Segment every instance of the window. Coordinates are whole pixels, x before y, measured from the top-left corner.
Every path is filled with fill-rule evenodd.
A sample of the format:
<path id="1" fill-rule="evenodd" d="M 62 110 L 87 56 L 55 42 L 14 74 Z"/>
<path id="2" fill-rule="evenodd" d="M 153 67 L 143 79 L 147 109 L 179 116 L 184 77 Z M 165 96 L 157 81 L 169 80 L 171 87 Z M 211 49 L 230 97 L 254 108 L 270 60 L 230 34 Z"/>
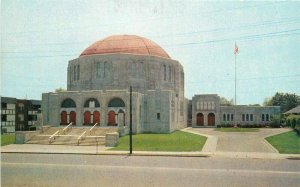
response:
<path id="1" fill-rule="evenodd" d="M 250 121 L 253 121 L 253 114 L 250 114 Z"/>
<path id="2" fill-rule="evenodd" d="M 7 115 L 1 115 L 1 120 L 2 122 L 6 122 L 7 120 Z"/>
<path id="3" fill-rule="evenodd" d="M 99 78 L 97 79 L 101 78 L 101 66 L 100 62 L 97 62 L 96 67 L 96 78 Z"/>
<path id="4" fill-rule="evenodd" d="M 269 121 L 269 114 L 266 114 L 266 121 Z"/>
<path id="5" fill-rule="evenodd" d="M 7 107 L 7 103 L 3 103 L 2 101 L 1 106 L 1 108 L 4 109 L 8 108 Z"/>
<path id="6" fill-rule="evenodd" d="M 245 121 L 245 114 L 242 114 L 242 121 Z"/>
<path id="7" fill-rule="evenodd" d="M 235 115 L 231 114 L 231 121 L 234 121 L 234 116 Z"/>
<path id="8" fill-rule="evenodd" d="M 223 114 L 223 121 L 226 121 L 226 114 Z"/>
<path id="9" fill-rule="evenodd" d="M 24 115 L 22 114 L 18 114 L 18 117 L 19 121 L 24 121 Z"/>
<path id="10" fill-rule="evenodd" d="M 265 115 L 263 113 L 262 116 L 261 121 L 265 121 Z"/>
<path id="11" fill-rule="evenodd" d="M 73 80 L 76 80 L 76 66 L 74 66 L 74 71 Z"/>
<path id="12" fill-rule="evenodd" d="M 160 120 L 160 113 L 157 113 L 157 120 Z"/>
<path id="13" fill-rule="evenodd" d="M 104 78 L 107 78 L 108 72 L 107 73 L 108 69 L 108 65 L 106 61 L 104 64 Z"/>
<path id="14" fill-rule="evenodd" d="M 78 65 L 77 68 L 77 80 L 81 79 L 80 78 L 80 65 Z"/>
<path id="15" fill-rule="evenodd" d="M 169 76 L 168 79 L 169 77 L 169 82 L 171 82 L 171 66 L 169 66 Z"/>
<path id="16" fill-rule="evenodd" d="M 136 63 L 132 62 L 131 65 L 131 73 L 132 77 L 136 77 Z"/>
<path id="17" fill-rule="evenodd" d="M 28 115 L 28 121 L 37 121 L 37 115 Z"/>
<path id="18" fill-rule="evenodd" d="M 162 66 L 164 67 L 164 79 L 166 82 L 166 65 Z"/>
<path id="19" fill-rule="evenodd" d="M 24 110 L 24 104 L 23 103 L 19 103 L 18 106 L 19 110 L 22 111 Z"/>
<path id="20" fill-rule="evenodd" d="M 246 121 L 249 121 L 249 114 L 246 114 Z"/>
<path id="21" fill-rule="evenodd" d="M 230 121 L 230 114 L 227 114 L 227 121 Z"/>

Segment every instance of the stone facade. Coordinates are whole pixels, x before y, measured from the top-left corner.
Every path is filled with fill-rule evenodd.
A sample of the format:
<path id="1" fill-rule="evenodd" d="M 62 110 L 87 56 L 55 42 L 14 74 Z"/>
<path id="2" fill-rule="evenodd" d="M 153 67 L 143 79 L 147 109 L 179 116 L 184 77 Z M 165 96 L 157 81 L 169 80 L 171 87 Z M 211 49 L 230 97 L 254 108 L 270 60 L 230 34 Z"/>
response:
<path id="1" fill-rule="evenodd" d="M 67 91 L 58 93 L 44 93 L 42 96 L 42 109 L 45 123 L 55 126 L 63 125 L 72 122 L 77 126 L 82 126 L 94 124 L 99 121 L 100 126 L 118 126 L 122 132 L 128 132 L 129 120 L 129 87 L 132 86 L 133 92 L 132 112 L 133 120 L 133 133 L 140 133 L 144 132 L 167 133 L 186 127 L 187 115 L 187 107 L 188 101 L 184 96 L 184 73 L 182 65 L 178 61 L 159 56 L 116 53 L 118 54 L 103 54 L 85 55 L 69 61 L 67 77 Z"/>
<path id="2" fill-rule="evenodd" d="M 233 106 L 221 106 L 220 101 L 220 97 L 215 94 L 205 94 L 201 95 L 195 95 L 192 99 L 192 127 L 204 127 L 215 126 L 224 124 L 237 125 L 262 125 L 270 123 L 272 115 L 280 114 L 280 106 L 259 107 L 261 106 L 245 106 L 241 105 Z"/>

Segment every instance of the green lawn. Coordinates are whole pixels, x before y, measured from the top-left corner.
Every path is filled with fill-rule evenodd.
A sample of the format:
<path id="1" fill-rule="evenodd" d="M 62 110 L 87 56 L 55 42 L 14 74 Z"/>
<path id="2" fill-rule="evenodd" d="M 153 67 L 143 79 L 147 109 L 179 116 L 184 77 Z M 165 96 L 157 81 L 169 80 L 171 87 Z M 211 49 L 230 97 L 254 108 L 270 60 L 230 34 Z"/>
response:
<path id="1" fill-rule="evenodd" d="M 224 128 L 220 127 L 222 128 L 215 128 L 215 131 L 226 132 L 258 132 L 259 130 L 259 128 Z"/>
<path id="2" fill-rule="evenodd" d="M 14 144 L 15 140 L 15 135 L 14 134 L 12 135 L 8 135 L 5 134 L 1 135 L 1 146 L 12 144 Z"/>
<path id="3" fill-rule="evenodd" d="M 297 136 L 296 132 L 292 131 L 290 131 L 284 133 L 272 136 L 266 138 L 266 140 L 276 148 L 280 153 L 293 154 L 300 154 L 300 137 L 298 136 Z"/>
<path id="4" fill-rule="evenodd" d="M 202 136 L 186 132 L 178 131 L 177 131 L 170 134 L 141 134 L 133 135 L 133 150 L 136 151 L 168 151 L 172 152 L 172 151 L 176 152 L 201 151 L 206 141 L 207 137 Z M 119 143 L 117 147 L 110 149 L 113 150 L 129 150 L 129 135 L 120 138 Z"/>

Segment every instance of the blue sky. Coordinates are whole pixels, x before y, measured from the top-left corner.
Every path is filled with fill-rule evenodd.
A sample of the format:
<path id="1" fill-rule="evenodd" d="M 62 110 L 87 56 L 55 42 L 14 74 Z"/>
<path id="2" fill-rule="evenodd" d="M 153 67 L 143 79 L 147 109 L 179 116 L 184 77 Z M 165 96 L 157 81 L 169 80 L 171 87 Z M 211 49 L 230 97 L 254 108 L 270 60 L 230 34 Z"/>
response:
<path id="1" fill-rule="evenodd" d="M 83 50 L 96 41 L 115 34 L 132 34 L 142 36 L 152 40 L 164 48 L 171 57 L 182 63 L 185 73 L 185 96 L 190 99 L 195 94 L 216 93 L 229 99 L 234 99 L 234 43 L 236 42 L 239 48 L 239 52 L 237 56 L 237 104 L 262 104 L 265 98 L 273 96 L 277 91 L 300 94 L 300 2 L 281 2 L 271 1 L 261 2 L 225 1 L 217 2 L 192 0 L 188 1 L 132 0 L 127 1 L 113 0 L 84 0 L 80 1 L 68 0 L 63 1 L 49 0 L 25 0 L 2 0 L 1 5 L 1 96 L 34 99 L 41 99 L 41 93 L 50 92 L 60 87 L 66 88 L 67 80 L 66 74 L 68 61 L 77 58 Z"/>

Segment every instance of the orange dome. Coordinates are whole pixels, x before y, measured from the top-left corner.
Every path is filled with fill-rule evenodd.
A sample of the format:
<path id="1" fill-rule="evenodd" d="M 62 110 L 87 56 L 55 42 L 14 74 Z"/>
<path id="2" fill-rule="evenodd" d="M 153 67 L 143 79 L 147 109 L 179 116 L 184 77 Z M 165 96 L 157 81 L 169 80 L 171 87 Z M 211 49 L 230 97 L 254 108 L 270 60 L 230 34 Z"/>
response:
<path id="1" fill-rule="evenodd" d="M 170 56 L 158 45 L 150 40 L 149 40 L 145 38 L 133 35 L 114 35 L 106 38 L 102 40 L 96 42 L 83 51 L 80 56 L 85 56 L 97 54 L 114 54 L 118 53 L 125 54 L 131 54 L 144 55 L 157 56 L 166 58 L 170 58 Z"/>

